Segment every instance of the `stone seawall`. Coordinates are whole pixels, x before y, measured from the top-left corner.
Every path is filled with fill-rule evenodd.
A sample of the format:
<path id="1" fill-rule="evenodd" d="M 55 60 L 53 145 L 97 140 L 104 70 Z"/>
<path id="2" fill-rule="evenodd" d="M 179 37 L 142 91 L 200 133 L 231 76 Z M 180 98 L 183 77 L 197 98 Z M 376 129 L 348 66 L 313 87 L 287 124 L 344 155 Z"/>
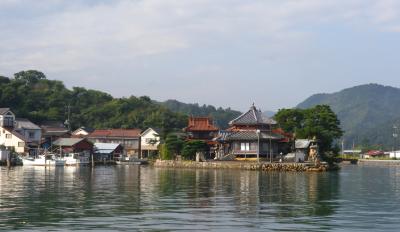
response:
<path id="1" fill-rule="evenodd" d="M 251 162 L 229 161 L 209 161 L 205 162 L 183 161 L 161 160 L 157 160 L 152 164 L 156 167 L 173 168 L 186 168 L 191 169 L 195 168 L 200 169 L 234 169 L 251 170 L 272 171 L 295 172 L 320 172 L 334 170 L 326 164 L 324 164 L 317 166 L 313 164 L 305 163 L 261 163 Z"/>

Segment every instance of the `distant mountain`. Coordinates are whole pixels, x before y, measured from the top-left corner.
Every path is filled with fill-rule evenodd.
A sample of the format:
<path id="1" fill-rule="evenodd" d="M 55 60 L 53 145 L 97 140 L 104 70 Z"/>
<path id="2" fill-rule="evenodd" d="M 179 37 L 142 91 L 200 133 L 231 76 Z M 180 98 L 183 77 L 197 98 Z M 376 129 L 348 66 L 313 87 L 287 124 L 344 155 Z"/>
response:
<path id="1" fill-rule="evenodd" d="M 320 104 L 324 104 L 329 105 L 338 116 L 341 122 L 342 127 L 345 131 L 344 138 L 346 147 L 351 147 L 353 142 L 357 145 L 381 145 L 387 149 L 391 149 L 394 143 L 393 134 L 393 125 L 397 125 L 400 129 L 400 89 L 398 88 L 376 84 L 368 84 L 350 88 L 331 94 L 317 94 L 312 96 L 297 106 L 299 108 L 308 108 Z"/>
<path id="2" fill-rule="evenodd" d="M 223 109 L 221 106 L 217 108 L 211 105 L 200 105 L 197 103 L 191 104 L 187 103 L 183 103 L 176 100 L 169 100 L 162 102 L 158 103 L 162 105 L 172 111 L 177 113 L 181 113 L 186 115 L 199 116 L 208 116 L 212 117 L 214 121 L 217 126 L 223 129 L 227 128 L 229 121 L 239 116 L 242 113 L 239 111 L 233 110 L 230 108 Z"/>
<path id="3" fill-rule="evenodd" d="M 268 111 L 264 111 L 263 114 L 268 117 L 272 117 L 277 113 L 274 111 L 270 111 L 266 110 Z"/>

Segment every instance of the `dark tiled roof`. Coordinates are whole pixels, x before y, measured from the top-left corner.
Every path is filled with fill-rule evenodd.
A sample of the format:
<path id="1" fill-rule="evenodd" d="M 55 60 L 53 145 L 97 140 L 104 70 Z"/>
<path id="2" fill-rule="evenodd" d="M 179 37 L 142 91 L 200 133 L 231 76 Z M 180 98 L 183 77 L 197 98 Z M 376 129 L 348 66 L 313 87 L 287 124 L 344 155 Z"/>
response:
<path id="1" fill-rule="evenodd" d="M 22 118 L 18 118 L 15 120 L 17 124 L 17 128 L 26 129 L 36 130 L 40 130 L 41 128 L 27 119 Z"/>
<path id="2" fill-rule="evenodd" d="M 258 136 L 256 132 L 257 131 L 235 131 L 237 132 L 232 132 L 228 135 L 226 136 L 226 140 L 228 141 L 247 140 L 258 140 Z M 279 140 L 285 138 L 281 135 L 264 131 L 263 130 L 260 134 L 260 140 L 265 140 L 270 139 L 275 140 Z"/>
<path id="3" fill-rule="evenodd" d="M 250 109 L 250 110 L 229 122 L 229 125 L 252 125 L 271 124 L 276 124 L 276 121 L 264 115 L 263 114 L 261 111 L 257 110 L 255 106 L 253 105 Z"/>
<path id="4" fill-rule="evenodd" d="M 0 108 L 0 115 L 2 115 L 8 112 L 9 110 L 10 112 L 10 108 Z"/>
<path id="5" fill-rule="evenodd" d="M 211 118 L 207 117 L 190 117 L 189 119 L 188 126 L 184 130 L 188 132 L 189 131 L 218 131 L 219 129 L 215 126 L 214 126 Z"/>

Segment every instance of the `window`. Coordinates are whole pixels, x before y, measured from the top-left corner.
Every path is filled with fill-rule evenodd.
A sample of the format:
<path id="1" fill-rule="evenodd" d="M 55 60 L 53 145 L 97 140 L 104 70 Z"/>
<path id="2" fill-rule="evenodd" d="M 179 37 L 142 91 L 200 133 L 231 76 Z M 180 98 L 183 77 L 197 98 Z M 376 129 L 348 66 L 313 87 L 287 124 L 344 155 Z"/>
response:
<path id="1" fill-rule="evenodd" d="M 241 151 L 250 151 L 250 143 L 246 142 L 248 143 L 241 143 Z"/>
<path id="2" fill-rule="evenodd" d="M 29 132 L 29 138 L 32 139 L 35 137 L 35 133 L 33 132 Z"/>
<path id="3" fill-rule="evenodd" d="M 25 143 L 23 142 L 18 142 L 18 147 L 24 147 L 25 145 Z"/>
<path id="4" fill-rule="evenodd" d="M 12 137 L 12 135 L 10 134 L 6 134 L 6 139 L 11 139 Z"/>

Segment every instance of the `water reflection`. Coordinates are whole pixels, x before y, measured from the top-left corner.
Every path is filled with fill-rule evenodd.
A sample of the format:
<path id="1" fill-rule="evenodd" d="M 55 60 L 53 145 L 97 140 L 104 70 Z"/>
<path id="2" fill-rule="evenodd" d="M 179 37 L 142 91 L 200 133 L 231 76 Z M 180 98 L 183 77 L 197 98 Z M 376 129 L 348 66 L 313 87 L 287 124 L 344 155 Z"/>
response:
<path id="1" fill-rule="evenodd" d="M 370 202 L 373 198 L 383 208 L 379 215 L 383 215 L 385 209 L 397 210 L 390 202 L 400 199 L 400 178 L 398 169 L 389 169 L 350 167 L 339 172 L 327 173 L 289 173 L 228 170 L 211 170 L 167 169 L 133 166 L 114 166 L 116 167 L 77 168 L 73 167 L 57 168 L 29 167 L 0 168 L 0 227 L 8 229 L 78 229 L 89 230 L 94 229 L 117 230 L 147 229 L 158 230 L 206 230 L 206 229 L 235 231 L 252 230 L 336 230 L 340 224 L 354 229 L 354 224 L 348 223 L 350 219 L 354 221 L 363 221 L 361 217 L 343 215 L 354 215 L 354 210 L 361 214 L 377 206 Z M 377 196 L 387 196 L 387 200 L 377 200 Z M 383 181 L 370 175 L 385 177 Z M 393 225 L 386 222 L 385 227 Z M 384 187 L 387 191 L 381 194 Z"/>

